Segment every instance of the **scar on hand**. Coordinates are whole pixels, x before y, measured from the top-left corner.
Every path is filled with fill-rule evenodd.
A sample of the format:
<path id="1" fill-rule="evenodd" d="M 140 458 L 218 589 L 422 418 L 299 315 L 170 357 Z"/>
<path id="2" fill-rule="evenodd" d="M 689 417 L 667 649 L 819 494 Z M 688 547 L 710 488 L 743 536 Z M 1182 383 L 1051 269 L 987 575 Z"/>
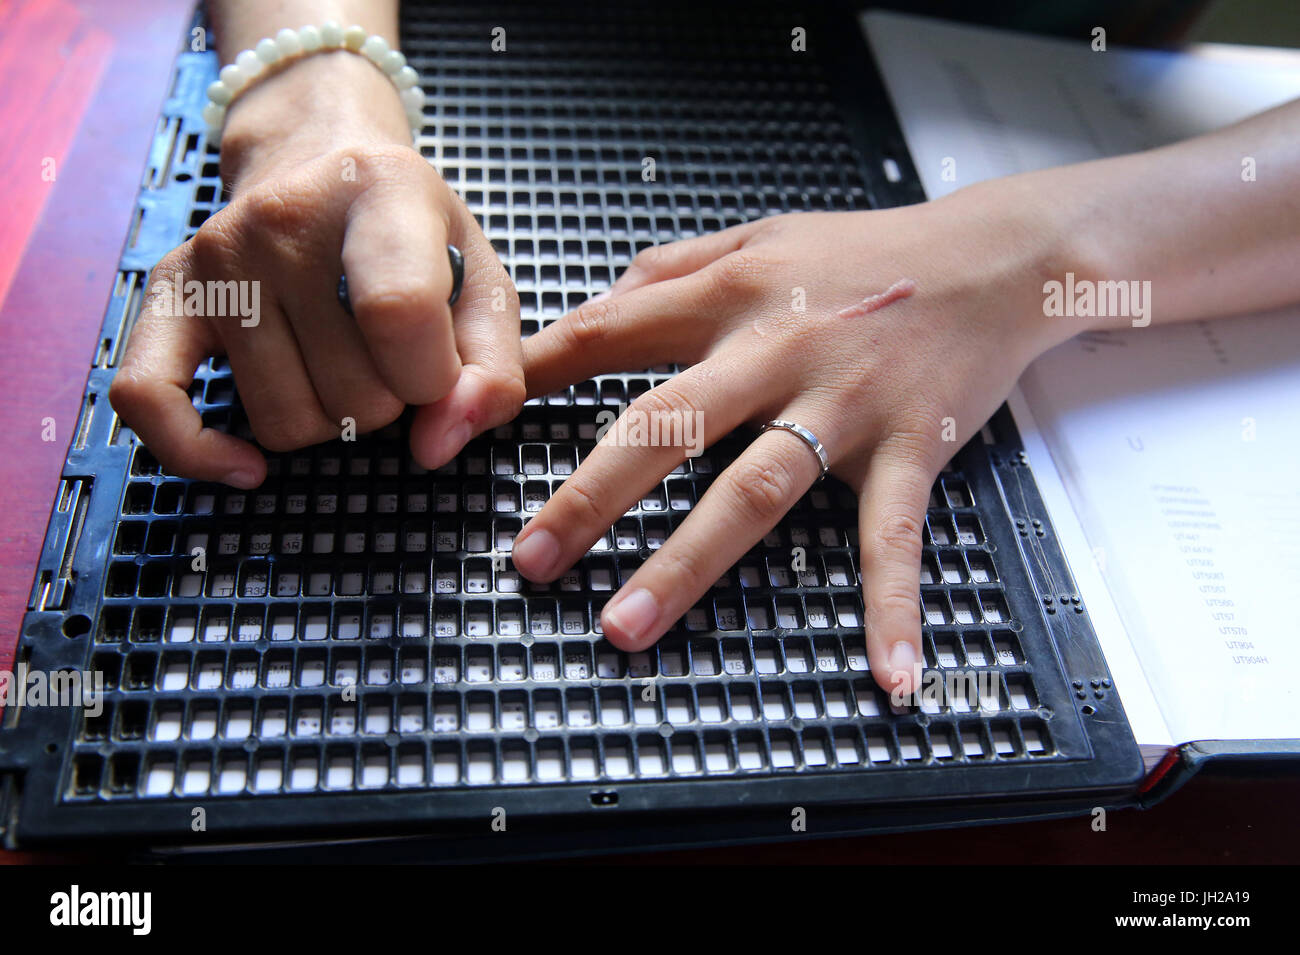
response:
<path id="1" fill-rule="evenodd" d="M 851 318 L 868 314 L 912 295 L 916 288 L 916 284 L 913 280 L 904 278 L 896 282 L 883 292 L 865 298 L 862 302 L 845 308 L 837 313 L 838 317 L 845 318 Z"/>

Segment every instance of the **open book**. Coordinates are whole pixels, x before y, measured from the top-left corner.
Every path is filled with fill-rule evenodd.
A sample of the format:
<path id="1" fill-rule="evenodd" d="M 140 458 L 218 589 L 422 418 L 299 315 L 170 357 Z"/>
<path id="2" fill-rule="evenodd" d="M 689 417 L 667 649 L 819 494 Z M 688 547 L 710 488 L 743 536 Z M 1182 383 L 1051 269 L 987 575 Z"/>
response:
<path id="1" fill-rule="evenodd" d="M 1293 675 L 1300 671 L 1300 626 L 1293 602 L 1300 593 L 1300 306 L 1267 315 L 1084 335 L 1043 355 L 1027 370 L 1009 401 L 1039 486 L 1090 614 L 1148 769 L 1174 745 L 1199 740 L 1300 739 L 1300 708 Z M 931 199 L 981 179 L 1150 148 L 1215 128 L 1300 96 L 1300 52 L 1200 46 L 1187 54 L 1093 48 L 1093 36 L 1067 42 L 878 11 L 862 17 L 926 192 Z M 1268 175 L 1243 163 L 1243 174 Z"/>

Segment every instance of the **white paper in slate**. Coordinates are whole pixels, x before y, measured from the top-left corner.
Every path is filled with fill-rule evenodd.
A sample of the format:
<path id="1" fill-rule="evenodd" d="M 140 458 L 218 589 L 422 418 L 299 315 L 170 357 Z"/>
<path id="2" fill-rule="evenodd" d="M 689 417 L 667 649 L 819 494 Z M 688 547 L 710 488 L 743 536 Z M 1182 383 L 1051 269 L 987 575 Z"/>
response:
<path id="1" fill-rule="evenodd" d="M 1300 737 L 1300 710 L 1292 675 L 1300 671 L 1300 627 L 1293 604 L 1300 588 L 1300 308 L 1275 314 L 1086 336 L 1048 352 L 1027 370 L 1010 401 L 1035 471 L 1148 763 L 1172 743 L 1192 740 Z M 1300 96 L 1300 53 L 1205 46 L 1183 54 L 1115 49 L 1094 53 L 1088 43 L 1056 40 L 872 11 L 862 19 L 927 194 L 931 199 L 981 179 L 1147 148 L 1207 131 Z"/>

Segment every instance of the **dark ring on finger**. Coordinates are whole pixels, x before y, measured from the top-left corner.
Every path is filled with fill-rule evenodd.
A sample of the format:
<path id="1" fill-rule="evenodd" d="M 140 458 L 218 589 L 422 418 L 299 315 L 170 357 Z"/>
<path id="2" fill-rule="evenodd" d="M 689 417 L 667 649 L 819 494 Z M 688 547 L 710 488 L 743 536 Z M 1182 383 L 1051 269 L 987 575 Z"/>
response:
<path id="1" fill-rule="evenodd" d="M 452 244 L 447 244 L 447 250 L 453 281 L 451 292 L 448 301 L 448 306 L 454 306 L 459 298 L 462 290 L 464 278 L 464 258 L 460 250 Z M 346 274 L 342 274 L 339 279 L 336 292 L 336 296 L 340 305 L 349 316 L 355 317 L 350 299 Z"/>
<path id="2" fill-rule="evenodd" d="M 464 258 L 460 250 L 452 244 L 447 244 L 447 251 L 453 279 L 452 289 L 448 301 L 448 306 L 454 306 L 460 297 L 463 285 L 464 275 Z"/>

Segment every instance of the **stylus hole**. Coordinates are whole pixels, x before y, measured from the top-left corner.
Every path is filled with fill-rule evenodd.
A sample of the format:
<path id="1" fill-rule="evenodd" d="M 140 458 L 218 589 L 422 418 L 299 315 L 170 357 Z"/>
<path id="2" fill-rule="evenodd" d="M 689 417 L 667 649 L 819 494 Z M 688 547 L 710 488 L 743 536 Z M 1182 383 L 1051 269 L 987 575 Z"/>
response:
<path id="1" fill-rule="evenodd" d="M 75 614 L 66 618 L 62 625 L 62 631 L 65 636 L 69 638 L 79 638 L 89 632 L 91 625 L 91 621 L 89 617 L 83 614 Z"/>

